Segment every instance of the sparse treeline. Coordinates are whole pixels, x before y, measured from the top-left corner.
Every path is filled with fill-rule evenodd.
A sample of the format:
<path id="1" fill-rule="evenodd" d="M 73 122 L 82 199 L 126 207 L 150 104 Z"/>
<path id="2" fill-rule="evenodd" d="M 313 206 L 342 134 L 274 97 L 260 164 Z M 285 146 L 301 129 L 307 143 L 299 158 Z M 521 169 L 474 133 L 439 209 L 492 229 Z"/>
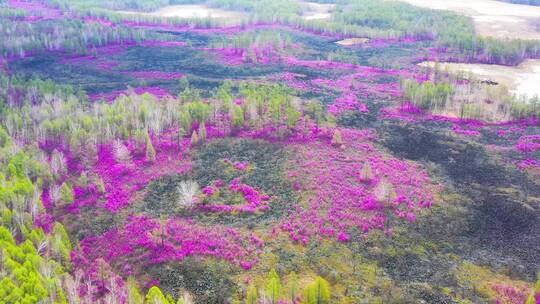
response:
<path id="1" fill-rule="evenodd" d="M 222 48 L 227 47 L 238 48 L 261 47 L 270 46 L 279 50 L 281 48 L 287 48 L 293 44 L 293 38 L 287 33 L 272 31 L 249 31 L 251 32 L 246 32 L 230 37 L 220 37 L 219 40 L 215 40 L 212 44 L 213 47 L 220 47 Z"/>
<path id="2" fill-rule="evenodd" d="M 436 47 L 447 49 L 458 55 L 453 60 L 512 65 L 520 63 L 524 58 L 532 58 L 540 56 L 540 44 L 534 41 L 515 39 L 499 39 L 477 36 L 472 22 L 469 18 L 448 12 L 429 10 L 396 1 L 358 0 L 342 0 L 336 2 L 337 7 L 331 18 L 326 20 L 307 20 L 302 17 L 302 8 L 299 4 L 288 1 L 262 0 L 253 1 L 239 0 L 210 0 L 199 2 L 210 6 L 247 12 L 249 17 L 234 21 L 238 24 L 245 26 L 256 23 L 272 23 L 277 22 L 294 27 L 325 34 L 337 36 L 376 38 L 397 38 L 408 37 L 425 40 L 433 40 Z M 151 7 L 156 8 L 171 4 L 186 3 L 186 1 L 174 1 L 158 0 L 147 3 L 148 7 L 144 8 L 141 1 L 123 1 L 110 5 L 105 3 L 88 5 L 81 1 L 50 0 L 50 2 L 63 9 L 68 9 L 84 15 L 89 15 L 108 19 L 115 23 L 130 22 L 137 24 L 153 24 L 186 25 L 207 28 L 230 24 L 230 20 L 206 18 L 185 19 L 179 18 L 163 18 L 154 16 L 116 13 L 111 10 L 124 8 L 147 10 Z"/>
<path id="3" fill-rule="evenodd" d="M 105 9 L 116 10 L 131 10 L 144 12 L 145 11 L 152 11 L 168 5 L 185 4 L 191 4 L 205 2 L 197 0 L 122 0 L 116 1 L 98 0 L 89 2 L 84 0 L 48 0 L 48 2 L 62 9 L 73 10 L 89 10 L 97 7 Z"/>
<path id="4" fill-rule="evenodd" d="M 9 77 L 0 73 L 0 115 L 3 115 L 5 109 L 11 107 L 19 107 L 25 104 L 38 104 L 44 101 L 49 101 L 59 99 L 66 99 L 76 93 L 70 85 L 60 85 L 50 80 L 44 80 L 37 78 L 33 78 L 29 80 L 24 80 L 16 76 Z M 87 98 L 79 92 L 79 99 L 84 100 Z"/>
<path id="5" fill-rule="evenodd" d="M 44 51 L 63 51 L 80 54 L 88 53 L 92 48 L 117 43 L 139 41 L 145 38 L 145 32 L 127 27 L 112 27 L 97 23 L 89 23 L 78 20 L 55 20 L 41 21 L 33 23 L 14 20 L 7 18 L 0 18 L 0 40 L 2 40 L 0 47 L 0 55 L 6 57 L 23 57 L 30 54 L 38 53 Z"/>
<path id="6" fill-rule="evenodd" d="M 282 303 L 293 304 L 297 303 L 308 304 L 327 304 L 331 303 L 331 290 L 328 282 L 323 277 L 317 277 L 310 283 L 305 286 L 301 285 L 298 275 L 294 272 L 288 274 L 283 283 L 277 271 L 273 269 L 268 273 L 266 280 L 257 284 L 251 282 L 245 291 L 243 289 L 243 298 L 241 303 L 250 304 L 277 304 Z"/>
<path id="7" fill-rule="evenodd" d="M 471 75 L 455 74 L 440 70 L 436 65 L 433 69 L 426 70 L 426 79 L 421 80 L 413 79 L 402 79 L 400 83 L 406 98 L 418 107 L 436 114 L 448 115 L 466 119 L 479 119 L 493 121 L 498 121 L 540 116 L 540 100 L 538 96 L 529 97 L 512 95 L 505 86 L 501 85 L 496 86 L 479 80 Z"/>
<path id="8" fill-rule="evenodd" d="M 178 130 L 179 137 L 190 136 L 196 142 L 204 140 L 206 123 L 214 125 L 220 132 L 227 133 L 240 131 L 246 128 L 255 129 L 270 127 L 278 129 L 280 136 L 287 136 L 298 124 L 303 114 L 302 107 L 293 97 L 291 89 L 281 85 L 265 85 L 253 83 L 241 83 L 238 94 L 233 93 L 232 83 L 226 82 L 215 93 L 211 104 L 201 100 L 197 91 L 187 85 L 179 96 L 180 102 L 176 99 L 168 98 L 158 101 L 151 94 L 121 96 L 112 104 L 103 103 L 85 104 L 84 96 L 80 99 L 73 95 L 65 96 L 57 93 L 56 98 L 45 98 L 39 103 L 32 102 L 32 98 L 24 98 L 15 106 L 5 108 L 2 122 L 11 136 L 32 141 L 55 141 L 67 144 L 76 155 L 92 159 L 96 155 L 87 155 L 89 151 L 95 151 L 97 143 L 108 143 L 116 139 L 126 140 L 132 138 L 144 145 L 148 132 L 158 136 L 171 129 Z M 317 108 L 313 102 L 305 107 L 306 115 L 303 119 L 322 124 L 333 119 L 324 115 L 322 106 Z M 43 89 L 36 89 L 37 95 L 43 94 Z M 29 83 L 40 83 L 37 79 Z"/>

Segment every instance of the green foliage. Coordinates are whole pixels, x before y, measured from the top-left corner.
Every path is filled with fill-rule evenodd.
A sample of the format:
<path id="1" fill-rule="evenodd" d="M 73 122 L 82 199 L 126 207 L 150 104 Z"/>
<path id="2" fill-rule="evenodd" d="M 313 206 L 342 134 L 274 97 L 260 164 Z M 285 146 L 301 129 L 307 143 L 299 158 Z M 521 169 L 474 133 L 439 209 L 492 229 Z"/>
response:
<path id="1" fill-rule="evenodd" d="M 444 108 L 449 99 L 454 95 L 454 89 L 452 85 L 448 83 L 434 83 L 430 81 L 427 81 L 420 83 L 413 79 L 407 79 L 402 81 L 402 88 L 404 91 L 406 97 L 414 104 L 424 109 L 437 109 Z"/>
<path id="2" fill-rule="evenodd" d="M 60 190 L 60 202 L 64 205 L 68 205 L 73 203 L 74 199 L 74 194 L 73 189 L 70 184 L 71 183 L 65 182 L 64 182 L 61 187 Z"/>
<path id="3" fill-rule="evenodd" d="M 313 283 L 306 288 L 305 295 L 304 304 L 329 304 L 331 299 L 330 288 L 328 282 L 324 279 L 318 276 Z"/>
<path id="4" fill-rule="evenodd" d="M 270 304 L 275 304 L 280 300 L 281 296 L 282 288 L 280 278 L 275 269 L 272 269 L 269 274 L 267 280 L 266 288 L 265 289 L 266 297 L 267 297 Z"/>
<path id="5" fill-rule="evenodd" d="M 248 288 L 246 297 L 245 304 L 257 304 L 258 302 L 258 294 L 257 289 L 252 283 Z"/>
<path id="6" fill-rule="evenodd" d="M 163 294 L 161 290 L 156 286 L 152 286 L 149 290 L 145 298 L 145 303 L 150 304 L 175 304 L 173 303 L 168 301 L 166 297 Z"/>
<path id="7" fill-rule="evenodd" d="M 61 223 L 55 223 L 53 229 L 53 234 L 52 245 L 53 252 L 55 255 L 55 260 L 60 261 L 65 265 L 68 270 L 71 268 L 71 252 L 72 248 L 70 240 L 68 235 L 64 227 Z"/>
<path id="8" fill-rule="evenodd" d="M 204 122 L 202 122 L 199 127 L 199 138 L 201 142 L 205 142 L 207 137 L 207 135 L 206 126 Z"/>
<path id="9" fill-rule="evenodd" d="M 333 146 L 337 146 L 338 147 L 343 145 L 344 143 L 342 138 L 341 131 L 338 129 L 336 129 L 333 134 L 333 136 L 331 142 Z"/>
<path id="10" fill-rule="evenodd" d="M 187 134 L 191 133 L 192 129 L 193 121 L 191 114 L 188 110 L 184 109 L 180 112 L 180 122 L 183 129 Z"/>
<path id="11" fill-rule="evenodd" d="M 540 271 L 538 274 L 538 279 L 535 285 L 531 294 L 528 298 L 526 302 L 526 304 L 537 304 L 536 298 L 540 298 Z"/>
<path id="12" fill-rule="evenodd" d="M 197 145 L 199 142 L 199 135 L 198 137 L 197 131 L 193 131 L 191 138 L 191 145 Z"/>
<path id="13" fill-rule="evenodd" d="M 147 131 L 146 134 L 145 138 L 146 148 L 146 158 L 147 160 L 152 162 L 155 161 L 156 157 L 156 152 L 153 145 L 150 137 Z"/>
<path id="14" fill-rule="evenodd" d="M 300 288 L 299 284 L 298 275 L 294 271 L 289 274 L 289 276 L 287 286 L 287 299 L 292 303 L 294 303 L 298 297 L 300 293 L 299 287 Z"/>

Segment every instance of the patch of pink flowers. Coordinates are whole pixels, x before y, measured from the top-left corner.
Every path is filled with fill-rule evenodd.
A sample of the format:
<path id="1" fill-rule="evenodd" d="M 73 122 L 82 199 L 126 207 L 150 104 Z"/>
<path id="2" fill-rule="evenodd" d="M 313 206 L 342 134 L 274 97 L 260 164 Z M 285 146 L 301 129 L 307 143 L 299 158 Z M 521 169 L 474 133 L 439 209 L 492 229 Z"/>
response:
<path id="1" fill-rule="evenodd" d="M 340 97 L 336 99 L 334 103 L 331 104 L 328 108 L 328 112 L 337 115 L 345 111 L 351 111 L 355 110 L 364 113 L 369 112 L 368 107 L 364 104 L 358 101 L 358 98 L 355 93 L 351 92 L 347 92 L 347 93 Z"/>
<path id="2" fill-rule="evenodd" d="M 308 144 L 291 146 L 296 156 L 294 163 L 290 164 L 291 169 L 288 174 L 299 193 L 308 204 L 298 205 L 290 211 L 291 217 L 281 225 L 282 229 L 290 234 L 293 240 L 306 244 L 314 237 L 332 237 L 342 242 L 350 241 L 352 233 L 366 233 L 373 229 L 380 229 L 390 234 L 392 227 L 386 226 L 390 215 L 414 222 L 419 211 L 432 205 L 434 190 L 438 187 L 433 185 L 427 174 L 415 164 L 386 156 L 375 149 L 372 142 L 377 138 L 371 130 L 340 129 L 345 148 L 333 147 L 328 140 L 317 140 Z M 363 167 L 369 165 L 369 170 Z"/>
<path id="3" fill-rule="evenodd" d="M 524 287 L 526 286 L 519 287 L 503 284 L 491 284 L 491 289 L 496 292 L 497 303 L 514 304 L 520 304 L 525 303 L 530 294 L 530 288 Z"/>
<path id="4" fill-rule="evenodd" d="M 540 149 L 540 134 L 537 134 L 533 135 L 528 135 L 520 137 L 516 146 L 516 150 L 523 152 L 533 152 L 539 149 Z"/>
<path id="5" fill-rule="evenodd" d="M 80 250 L 72 252 L 72 261 L 75 266 L 86 270 L 96 259 L 103 259 L 127 276 L 145 273 L 145 267 L 171 261 L 181 261 L 187 257 L 194 256 L 209 256 L 226 260 L 249 270 L 257 259 L 262 244 L 257 236 L 250 234 L 242 233 L 235 229 L 223 226 L 205 226 L 188 219 L 170 219 L 165 221 L 139 216 L 131 216 L 123 227 L 110 230 L 99 236 L 87 237 L 80 242 Z"/>
<path id="6" fill-rule="evenodd" d="M 269 80 L 282 82 L 289 87 L 299 91 L 305 92 L 309 91 L 314 92 L 320 92 L 320 89 L 314 87 L 309 85 L 306 81 L 300 79 L 307 77 L 301 74 L 288 72 L 284 72 L 282 73 L 276 74 L 269 77 Z"/>
<path id="7" fill-rule="evenodd" d="M 97 206 L 105 208 L 114 214 L 129 205 L 137 192 L 142 190 L 149 182 L 163 175 L 179 173 L 184 173 L 190 170 L 192 166 L 191 161 L 187 158 L 186 153 L 190 145 L 189 139 L 184 140 L 180 145 L 165 136 L 161 139 L 153 141 L 156 152 L 156 160 L 150 163 L 145 156 L 144 149 L 129 141 L 126 146 L 131 155 L 131 161 L 122 163 L 115 159 L 112 144 L 102 145 L 99 149 L 97 163 L 90 173 L 96 173 L 102 180 L 105 187 L 105 193 L 100 193 L 95 185 L 91 184 L 86 188 L 75 187 L 75 201 L 69 208 L 70 212 L 77 213 L 81 207 Z"/>
<path id="8" fill-rule="evenodd" d="M 204 48 L 200 50 L 212 53 L 217 54 L 223 63 L 230 65 L 241 65 L 245 63 L 268 64 L 277 63 L 281 61 L 281 57 L 274 47 L 270 46 L 252 46 L 248 48 L 235 48 L 231 47 L 221 48 Z"/>
<path id="9" fill-rule="evenodd" d="M 234 161 L 229 160 L 231 159 L 225 158 L 227 159 L 223 159 L 222 162 L 227 165 L 231 166 L 235 169 L 241 171 L 247 171 L 252 168 L 251 167 L 250 163 L 246 162 Z"/>
<path id="10" fill-rule="evenodd" d="M 460 126 L 459 125 L 455 125 L 452 127 L 452 131 L 457 134 L 467 136 L 474 136 L 472 137 L 480 136 L 481 134 L 480 132 L 476 130 L 464 129 Z"/>
<path id="11" fill-rule="evenodd" d="M 206 196 L 203 200 L 203 204 L 199 205 L 199 208 L 206 211 L 228 213 L 255 213 L 262 212 L 269 209 L 269 203 L 270 197 L 261 193 L 261 192 L 250 186 L 241 182 L 241 178 L 235 178 L 230 183 L 227 190 L 222 181 L 216 181 L 210 186 L 205 187 L 202 193 Z M 225 203 L 219 204 L 212 203 L 212 199 L 214 199 L 225 191 L 229 191 L 232 193 L 237 193 L 241 195 L 244 201 L 244 204 L 230 205 Z"/>

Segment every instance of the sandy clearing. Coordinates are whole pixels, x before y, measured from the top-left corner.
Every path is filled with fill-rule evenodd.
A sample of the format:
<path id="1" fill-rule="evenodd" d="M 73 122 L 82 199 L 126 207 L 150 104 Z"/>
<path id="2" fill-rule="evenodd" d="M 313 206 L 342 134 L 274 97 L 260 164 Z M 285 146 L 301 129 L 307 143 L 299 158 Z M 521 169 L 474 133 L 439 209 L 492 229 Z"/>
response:
<path id="1" fill-rule="evenodd" d="M 535 95 L 540 95 L 540 60 L 527 60 L 518 66 L 514 67 L 497 65 L 483 64 L 449 63 L 438 63 L 439 67 L 443 70 L 447 69 L 452 72 L 462 71 L 466 73 L 471 73 L 481 80 L 491 80 L 507 86 L 510 92 L 519 96 L 524 95 L 531 97 Z M 435 62 L 421 62 L 419 66 L 435 67 Z"/>
<path id="2" fill-rule="evenodd" d="M 336 6 L 335 4 L 329 4 L 310 2 L 300 1 L 300 3 L 304 8 L 305 10 L 302 16 L 305 20 L 316 20 L 327 19 L 331 18 L 332 12 L 335 10 Z"/>
<path id="3" fill-rule="evenodd" d="M 370 41 L 369 40 L 368 38 L 347 38 L 349 39 L 345 39 L 335 42 L 336 44 L 344 46 L 348 46 L 361 45 L 366 43 Z"/>
<path id="4" fill-rule="evenodd" d="M 534 24 L 540 22 L 540 7 L 507 3 L 506 2 L 491 0 L 399 0 L 421 7 L 442 10 L 449 10 L 472 17 L 479 35 L 502 38 L 540 39 L 540 32 Z"/>
<path id="5" fill-rule="evenodd" d="M 130 11 L 120 11 L 121 13 L 132 14 L 137 14 L 160 17 L 193 18 L 207 18 L 207 17 L 219 19 L 231 19 L 236 20 L 241 19 L 247 17 L 247 14 L 243 12 L 225 10 L 214 8 L 209 7 L 205 5 L 170 5 L 153 12 L 147 13 L 136 12 Z"/>

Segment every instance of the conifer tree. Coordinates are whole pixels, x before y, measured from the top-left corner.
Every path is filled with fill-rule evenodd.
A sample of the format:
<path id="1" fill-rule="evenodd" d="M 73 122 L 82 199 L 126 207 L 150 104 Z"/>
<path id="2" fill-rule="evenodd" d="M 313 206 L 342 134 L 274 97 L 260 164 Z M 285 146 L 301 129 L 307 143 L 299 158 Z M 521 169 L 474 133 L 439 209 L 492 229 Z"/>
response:
<path id="1" fill-rule="evenodd" d="M 205 142 L 207 137 L 207 132 L 206 127 L 204 122 L 202 122 L 199 127 L 199 139 L 201 142 Z"/>
<path id="2" fill-rule="evenodd" d="M 143 304 L 144 300 L 143 296 L 140 291 L 135 280 L 134 279 L 130 277 L 127 281 L 128 295 L 128 304 Z"/>
<path id="3" fill-rule="evenodd" d="M 161 290 L 156 286 L 154 286 L 149 289 L 145 299 L 145 304 L 171 304 L 164 295 Z"/>
<path id="4" fill-rule="evenodd" d="M 333 137 L 331 143 L 333 146 L 340 147 L 344 144 L 343 141 L 341 133 L 339 129 L 336 129 L 334 132 Z"/>
<path id="5" fill-rule="evenodd" d="M 366 161 L 363 166 L 360 173 L 360 177 L 361 181 L 366 182 L 368 182 L 372 180 L 373 178 L 373 174 L 371 166 L 369 161 Z"/>
<path id="6" fill-rule="evenodd" d="M 269 302 L 271 304 L 275 304 L 279 301 L 281 292 L 281 288 L 282 288 L 279 276 L 275 270 L 276 269 L 272 269 L 268 275 L 267 284 L 265 290 L 267 298 L 268 296 Z"/>
<path id="7" fill-rule="evenodd" d="M 536 304 L 540 303 L 540 271 L 538 274 L 538 279 L 535 285 L 531 294 L 528 299 L 527 298 L 526 304 Z"/>
<path id="8" fill-rule="evenodd" d="M 72 188 L 70 184 L 66 182 L 62 184 L 60 191 L 60 200 L 62 204 L 67 205 L 72 204 L 74 200 L 74 193 Z"/>
<path id="9" fill-rule="evenodd" d="M 258 302 L 258 295 L 256 287 L 252 284 L 248 287 L 247 295 L 246 296 L 246 300 L 245 304 L 257 304 Z"/>
<path id="10" fill-rule="evenodd" d="M 290 273 L 287 286 L 288 286 L 288 298 L 291 303 L 294 303 L 298 296 L 299 292 L 299 288 L 298 275 L 294 271 Z"/>
<path id="11" fill-rule="evenodd" d="M 156 159 L 156 152 L 153 145 L 150 137 L 147 131 L 145 136 L 146 148 L 146 159 L 151 162 L 154 162 Z"/>
<path id="12" fill-rule="evenodd" d="M 191 145 L 195 145 L 199 143 L 199 137 L 196 131 L 193 131 L 191 138 Z"/>
<path id="13" fill-rule="evenodd" d="M 320 277 L 315 278 L 315 282 L 308 286 L 306 290 L 305 301 L 304 303 L 309 304 L 329 304 L 331 296 L 328 282 L 324 279 Z"/>

